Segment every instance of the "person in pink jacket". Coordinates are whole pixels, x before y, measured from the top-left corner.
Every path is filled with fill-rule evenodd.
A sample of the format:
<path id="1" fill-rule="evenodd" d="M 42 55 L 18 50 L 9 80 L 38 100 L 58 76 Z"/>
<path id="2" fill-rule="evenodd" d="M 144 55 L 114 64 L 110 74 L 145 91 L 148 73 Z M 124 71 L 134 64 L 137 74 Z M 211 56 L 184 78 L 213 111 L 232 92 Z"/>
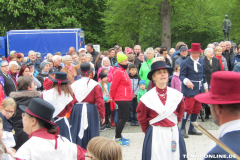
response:
<path id="1" fill-rule="evenodd" d="M 173 88 L 179 91 L 180 92 L 181 92 L 182 82 L 179 78 L 180 70 L 180 65 L 177 65 L 175 68 L 175 70 L 173 74 L 173 77 L 171 81 L 171 88 Z"/>
<path id="2" fill-rule="evenodd" d="M 128 119 L 129 116 L 130 102 L 132 98 L 133 93 L 130 79 L 127 73 L 126 74 L 126 70 L 128 66 L 128 58 L 125 54 L 121 53 L 117 53 L 117 58 L 118 64 L 114 67 L 113 71 L 113 75 L 112 84 L 110 90 L 110 101 L 115 101 L 118 106 L 118 113 L 119 111 L 118 117 L 118 121 L 116 124 L 116 133 L 115 138 L 121 146 L 128 146 L 129 144 L 130 139 L 123 138 L 121 134 L 125 124 Z"/>
<path id="3" fill-rule="evenodd" d="M 98 82 L 102 81 L 101 80 L 99 77 L 99 75 L 104 67 L 105 68 L 108 70 L 108 79 L 107 80 L 110 84 L 112 82 L 113 72 L 113 67 L 110 66 L 110 61 L 108 57 L 104 57 L 102 60 L 102 67 L 100 67 L 97 74 Z"/>

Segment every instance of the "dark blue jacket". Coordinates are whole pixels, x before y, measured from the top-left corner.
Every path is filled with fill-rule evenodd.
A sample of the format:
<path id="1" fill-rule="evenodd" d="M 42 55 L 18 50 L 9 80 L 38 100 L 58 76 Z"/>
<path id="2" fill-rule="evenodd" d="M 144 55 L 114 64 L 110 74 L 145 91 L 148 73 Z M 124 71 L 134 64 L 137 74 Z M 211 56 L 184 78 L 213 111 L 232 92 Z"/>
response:
<path id="1" fill-rule="evenodd" d="M 222 142 L 233 151 L 239 156 L 240 156 L 240 151 L 239 147 L 240 141 L 240 131 L 234 131 L 232 132 L 227 133 L 221 138 L 220 139 L 221 143 Z M 216 157 L 220 155 L 224 155 L 224 156 L 228 157 L 231 155 L 228 153 L 219 146 L 217 145 L 206 155 L 210 155 L 214 156 L 215 155 Z M 205 158 L 205 160 L 230 160 L 230 159 L 232 160 L 236 158 L 211 158 L 207 157 L 209 158 Z"/>
<path id="2" fill-rule="evenodd" d="M 34 65 L 34 69 L 38 71 L 39 73 L 40 71 L 40 64 L 41 62 L 36 59 Z M 26 63 L 30 62 L 30 59 L 28 59 L 27 62 L 24 63 Z"/>
<path id="3" fill-rule="evenodd" d="M 206 83 L 205 71 L 204 66 L 204 61 L 203 59 L 199 57 L 199 61 L 200 65 L 199 64 L 197 65 L 198 69 L 198 73 L 194 71 L 194 64 L 190 57 L 189 57 L 183 61 L 180 66 L 180 77 L 179 77 L 182 82 L 186 78 L 187 78 L 192 81 L 193 85 L 194 85 L 193 90 L 192 89 L 187 87 L 183 82 L 182 84 L 182 92 L 184 96 L 189 97 L 193 97 L 198 94 L 200 93 L 204 93 L 204 89 L 203 84 Z M 199 88 L 199 83 L 197 82 L 193 82 L 194 81 L 202 81 L 200 88 L 200 91 Z"/>

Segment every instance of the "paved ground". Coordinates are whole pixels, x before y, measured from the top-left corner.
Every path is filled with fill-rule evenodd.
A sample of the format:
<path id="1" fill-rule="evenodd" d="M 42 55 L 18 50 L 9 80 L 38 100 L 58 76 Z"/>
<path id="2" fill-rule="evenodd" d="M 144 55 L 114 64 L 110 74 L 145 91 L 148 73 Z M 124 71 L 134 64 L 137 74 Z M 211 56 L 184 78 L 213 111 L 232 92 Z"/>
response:
<path id="1" fill-rule="evenodd" d="M 142 131 L 140 126 L 130 126 L 130 122 L 127 122 L 124 128 L 123 132 L 123 136 L 127 138 L 130 138 L 131 140 L 130 146 L 126 147 L 122 147 L 123 155 L 123 160 L 141 160 L 142 148 L 142 146 L 144 138 L 144 134 Z M 204 158 L 195 158 L 199 155 L 204 155 L 208 149 L 212 142 L 213 141 L 206 136 L 204 135 L 201 136 L 191 136 L 187 139 L 185 139 L 185 141 L 187 149 L 188 156 L 193 156 L 188 158 L 188 160 L 201 160 Z M 217 135 L 217 130 L 219 127 L 212 122 L 211 116 L 210 115 L 210 119 L 203 122 L 202 123 L 200 119 L 197 120 L 202 126 L 208 130 L 215 136 Z M 107 137 L 112 139 L 114 137 L 115 133 L 115 128 L 112 128 L 114 129 L 103 131 L 101 134 L 101 136 Z M 189 125 L 189 120 L 186 125 L 187 128 Z M 180 123 L 179 126 L 181 125 Z"/>

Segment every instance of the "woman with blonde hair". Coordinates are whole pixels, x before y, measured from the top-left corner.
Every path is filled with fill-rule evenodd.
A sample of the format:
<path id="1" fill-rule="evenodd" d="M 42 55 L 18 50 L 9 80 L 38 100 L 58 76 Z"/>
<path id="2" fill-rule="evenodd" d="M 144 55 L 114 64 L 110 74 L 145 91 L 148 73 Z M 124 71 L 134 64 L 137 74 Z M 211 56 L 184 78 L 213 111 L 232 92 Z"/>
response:
<path id="1" fill-rule="evenodd" d="M 88 153 L 85 154 L 86 160 L 90 159 L 99 160 L 122 160 L 122 150 L 120 145 L 114 140 L 109 139 L 104 137 L 93 137 L 89 142 L 87 148 Z"/>

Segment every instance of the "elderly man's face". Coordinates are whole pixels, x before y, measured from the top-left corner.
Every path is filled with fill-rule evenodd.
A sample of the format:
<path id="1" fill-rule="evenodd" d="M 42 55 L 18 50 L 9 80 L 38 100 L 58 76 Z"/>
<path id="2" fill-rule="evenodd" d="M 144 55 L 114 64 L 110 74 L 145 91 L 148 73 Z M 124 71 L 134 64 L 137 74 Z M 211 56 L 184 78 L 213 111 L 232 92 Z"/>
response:
<path id="1" fill-rule="evenodd" d="M 222 52 L 224 52 L 226 49 L 226 44 L 225 43 L 221 43 L 220 46 L 222 48 Z"/>
<path id="2" fill-rule="evenodd" d="M 88 53 L 92 53 L 93 52 L 93 48 L 92 48 L 89 46 L 87 46 L 87 51 Z"/>
<path id="3" fill-rule="evenodd" d="M 35 61 L 36 60 L 36 56 L 35 52 L 31 52 L 30 57 L 29 57 L 31 61 Z"/>
<path id="4" fill-rule="evenodd" d="M 14 75 L 17 71 L 17 65 L 13 64 L 10 69 L 10 70 Z"/>
<path id="5" fill-rule="evenodd" d="M 57 59 L 58 60 L 54 61 L 54 66 L 59 67 L 61 64 L 61 58 L 57 58 Z"/>
<path id="6" fill-rule="evenodd" d="M 82 56 L 80 59 L 81 63 L 85 63 L 86 61 L 86 56 Z"/>
<path id="7" fill-rule="evenodd" d="M 135 46 L 134 51 L 136 53 L 142 52 L 141 51 L 141 47 L 139 46 Z"/>
<path id="8" fill-rule="evenodd" d="M 230 42 L 226 42 L 226 50 L 230 50 L 231 48 L 231 43 Z"/>
<path id="9" fill-rule="evenodd" d="M 192 57 L 194 60 L 198 60 L 199 57 L 201 53 L 199 52 L 190 52 Z"/>

